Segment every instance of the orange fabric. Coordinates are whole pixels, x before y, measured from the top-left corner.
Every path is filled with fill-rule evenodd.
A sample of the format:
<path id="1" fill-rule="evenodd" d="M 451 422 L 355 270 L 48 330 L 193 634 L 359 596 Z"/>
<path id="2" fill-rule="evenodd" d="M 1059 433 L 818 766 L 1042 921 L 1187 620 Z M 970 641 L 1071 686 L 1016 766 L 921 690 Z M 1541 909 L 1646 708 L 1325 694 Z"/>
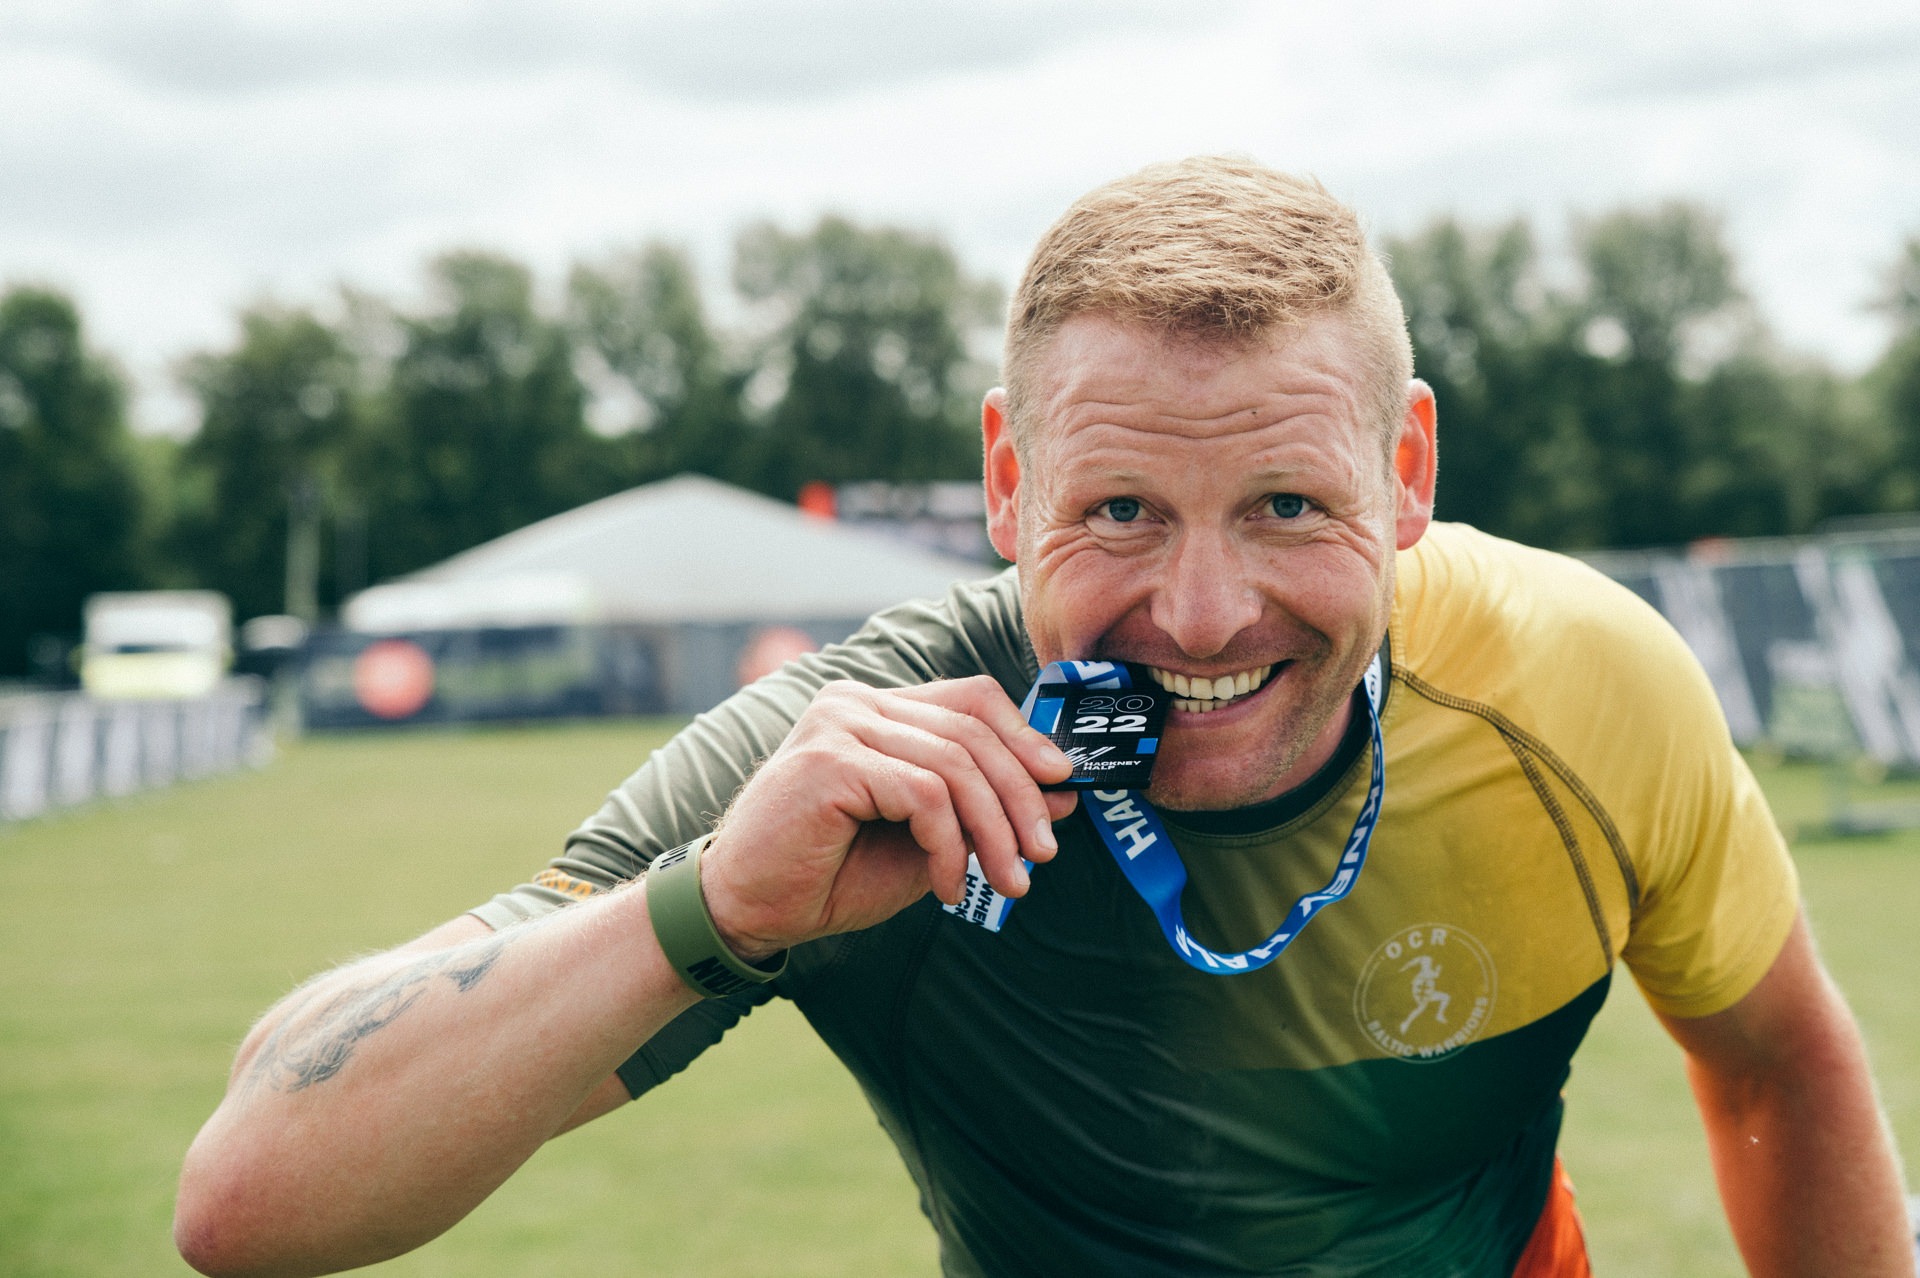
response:
<path id="1" fill-rule="evenodd" d="M 1535 1229 L 1513 1272 L 1513 1278 L 1592 1278 L 1579 1215 L 1575 1204 L 1573 1186 L 1562 1165 L 1556 1158 L 1553 1182 Z"/>

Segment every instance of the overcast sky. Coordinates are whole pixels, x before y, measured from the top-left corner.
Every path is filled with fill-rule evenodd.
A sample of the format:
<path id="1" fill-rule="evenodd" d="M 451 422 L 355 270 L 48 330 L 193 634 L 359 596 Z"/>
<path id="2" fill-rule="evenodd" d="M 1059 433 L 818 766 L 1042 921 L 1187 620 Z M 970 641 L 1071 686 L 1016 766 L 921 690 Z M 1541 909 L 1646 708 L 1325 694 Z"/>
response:
<path id="1" fill-rule="evenodd" d="M 552 288 L 571 259 L 661 236 L 693 247 L 718 293 L 733 231 L 757 217 L 801 227 L 828 209 L 942 232 L 973 270 L 1011 282 L 1037 233 L 1084 189 L 1155 159 L 1227 150 L 1319 176 L 1382 233 L 1406 232 L 1445 212 L 1485 221 L 1522 214 L 1557 235 L 1571 213 L 1684 196 L 1722 211 L 1748 286 L 1786 343 L 1858 369 L 1885 343 L 1885 325 L 1863 306 L 1905 235 L 1920 233 L 1920 5 L 1911 0 L 1577 0 L 1474 0 L 1162 3 L 1157 0 L 660 0 L 619 5 L 608 0 L 235 0 L 229 3 L 0 0 L 0 282 L 49 281 L 77 295 L 96 344 L 120 356 L 140 380 L 140 424 L 178 429 L 188 418 L 168 371 L 183 353 L 230 342 L 236 309 L 257 297 L 322 303 L 343 280 L 401 298 L 415 292 L 425 257 L 451 246 L 501 247 L 532 262 Z"/>

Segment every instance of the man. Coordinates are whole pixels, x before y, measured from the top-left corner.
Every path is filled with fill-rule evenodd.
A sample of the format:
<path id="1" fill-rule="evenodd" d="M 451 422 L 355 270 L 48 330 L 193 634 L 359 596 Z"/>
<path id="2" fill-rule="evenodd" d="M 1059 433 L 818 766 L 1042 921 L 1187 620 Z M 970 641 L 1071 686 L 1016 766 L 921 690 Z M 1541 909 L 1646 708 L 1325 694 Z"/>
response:
<path id="1" fill-rule="evenodd" d="M 1018 573 L 881 615 L 850 642 L 801 660 L 700 719 L 624 784 L 537 880 L 393 952 L 320 977 L 267 1014 L 242 1047 L 228 1095 L 188 1155 L 175 1231 L 185 1256 L 207 1272 L 314 1272 L 366 1263 L 422 1243 L 462 1217 L 546 1139 L 656 1085 L 773 993 L 792 997 L 856 1076 L 920 1186 L 949 1273 L 1585 1274 L 1585 1249 L 1554 1151 L 1566 1067 L 1622 956 L 1685 1050 L 1735 1236 L 1756 1273 L 1911 1274 L 1899 1176 L 1850 1017 L 1820 969 L 1799 914 L 1792 866 L 1696 666 L 1657 617 L 1596 575 L 1565 560 L 1430 523 L 1436 406 L 1412 371 L 1399 303 L 1351 213 L 1317 187 L 1234 160 L 1200 160 L 1148 170 L 1083 198 L 1041 242 L 1012 307 L 1005 380 L 983 408 L 990 534 Z M 1015 708 L 1043 665 L 1067 659 L 1136 662 L 1175 695 L 1148 795 L 1159 814 L 1109 852 L 1058 783 L 1069 763 Z M 1187 889 L 1151 910 L 1128 879 L 1156 827 L 1177 850 Z M 969 858 L 995 890 L 1023 900 L 996 934 L 940 909 L 969 893 Z"/>

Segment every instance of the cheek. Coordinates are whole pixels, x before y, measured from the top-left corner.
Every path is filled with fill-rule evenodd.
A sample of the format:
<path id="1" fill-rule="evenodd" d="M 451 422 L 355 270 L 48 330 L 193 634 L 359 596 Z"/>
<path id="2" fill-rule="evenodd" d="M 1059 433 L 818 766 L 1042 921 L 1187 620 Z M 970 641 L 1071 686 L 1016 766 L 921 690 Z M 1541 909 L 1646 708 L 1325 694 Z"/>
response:
<path id="1" fill-rule="evenodd" d="M 1066 583 L 1099 576 L 1112 571 L 1118 557 L 1080 522 L 1047 527 L 1036 533 L 1029 544 L 1023 547 L 1022 573 L 1030 572 L 1036 580 Z"/>
<path id="2" fill-rule="evenodd" d="M 1371 628 L 1379 622 L 1384 600 L 1390 598 L 1390 585 L 1383 585 L 1383 567 L 1374 557 L 1344 545 L 1325 545 L 1284 555 L 1270 562 L 1265 577 L 1267 598 L 1315 629 L 1333 636 L 1351 628 Z M 1391 581 L 1389 569 L 1384 580 Z"/>
<path id="3" fill-rule="evenodd" d="M 1060 649 L 1043 655 L 1050 659 L 1088 655 L 1095 640 L 1108 632 L 1146 593 L 1147 573 L 1131 558 L 1112 554 L 1083 531 L 1057 533 L 1036 539 L 1030 558 L 1023 558 L 1020 566 L 1029 627 L 1037 646 Z"/>

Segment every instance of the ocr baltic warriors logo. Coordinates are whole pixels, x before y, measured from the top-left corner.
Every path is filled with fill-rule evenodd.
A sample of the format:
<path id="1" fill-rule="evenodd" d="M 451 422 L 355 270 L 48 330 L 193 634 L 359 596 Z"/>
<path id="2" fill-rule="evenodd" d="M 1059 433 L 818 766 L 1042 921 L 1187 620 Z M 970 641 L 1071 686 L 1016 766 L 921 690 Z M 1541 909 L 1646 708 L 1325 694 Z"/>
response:
<path id="1" fill-rule="evenodd" d="M 1427 923 L 1404 929 L 1379 946 L 1368 959 L 1354 992 L 1355 1017 L 1368 1037 L 1384 1051 L 1411 1061 L 1431 1061 L 1452 1054 L 1481 1034 L 1490 1022 L 1496 991 L 1496 972 L 1486 949 L 1471 934 L 1450 925 Z"/>

